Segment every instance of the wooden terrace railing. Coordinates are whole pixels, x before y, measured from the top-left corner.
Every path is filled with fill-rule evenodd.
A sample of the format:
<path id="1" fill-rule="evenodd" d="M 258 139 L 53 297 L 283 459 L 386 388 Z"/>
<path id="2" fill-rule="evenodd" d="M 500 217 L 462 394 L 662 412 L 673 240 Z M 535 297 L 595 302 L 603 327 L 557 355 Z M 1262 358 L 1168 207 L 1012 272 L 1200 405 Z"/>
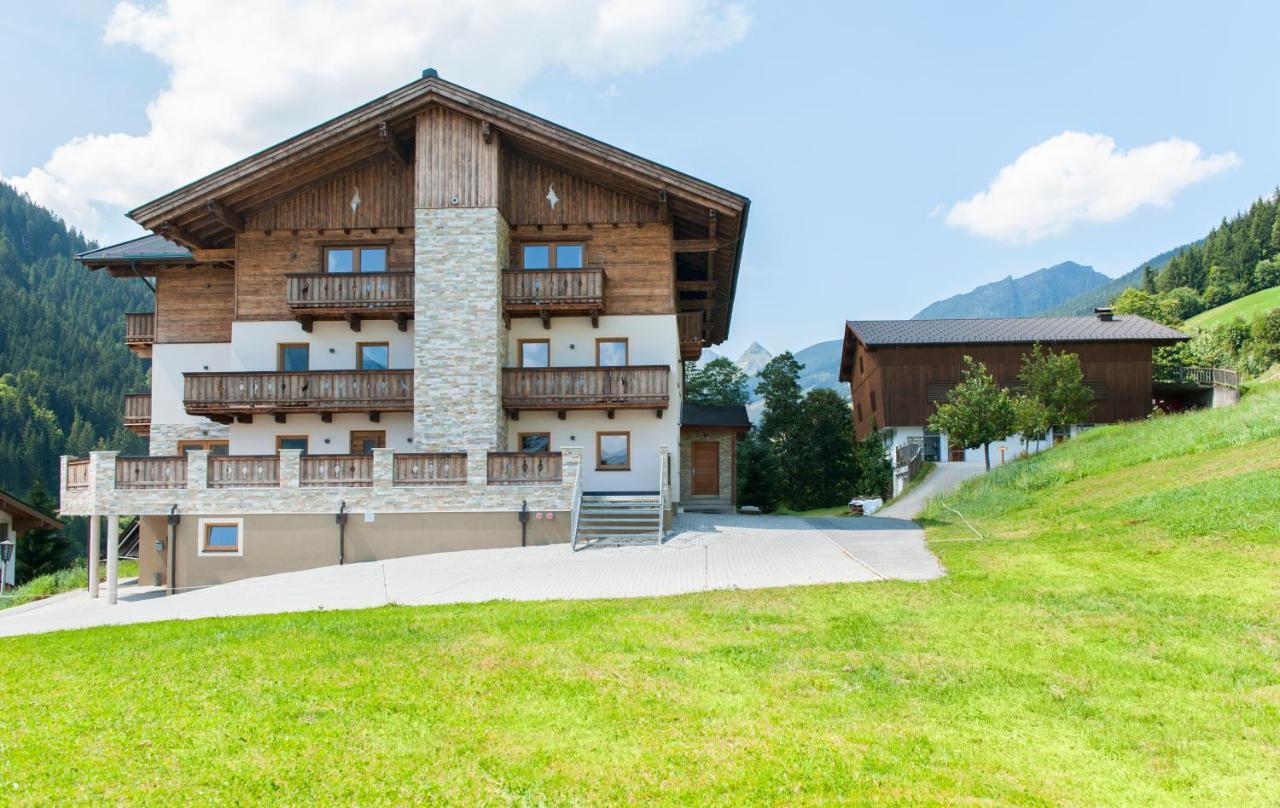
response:
<path id="1" fill-rule="evenodd" d="M 347 486 L 359 487 L 372 485 L 373 469 L 373 456 L 366 454 L 356 455 L 306 455 L 301 457 L 299 482 L 302 487 Z"/>
<path id="2" fill-rule="evenodd" d="M 679 340 L 682 358 L 690 361 L 695 360 L 700 356 L 703 344 L 703 336 L 702 332 L 704 317 L 703 312 L 678 313 L 677 321 Z"/>
<path id="3" fill-rule="evenodd" d="M 539 483 L 559 483 L 562 478 L 562 455 L 558 452 L 489 452 L 487 462 L 488 484 L 511 485 Z"/>
<path id="4" fill-rule="evenodd" d="M 279 455 L 251 455 L 243 456 L 209 455 L 208 460 L 207 486 L 213 488 L 274 487 L 279 486 Z"/>
<path id="5" fill-rule="evenodd" d="M 548 317 L 555 314 L 590 315 L 595 326 L 604 308 L 605 271 L 600 268 L 583 268 L 579 269 L 507 270 L 502 273 L 503 317 L 541 316 L 545 326 L 549 327 Z"/>
<path id="6" fill-rule="evenodd" d="M 464 453 L 395 453 L 393 461 L 393 486 L 440 485 L 458 485 L 467 483 L 467 457 Z"/>
<path id="7" fill-rule="evenodd" d="M 552 368 L 506 368 L 503 373 L 503 405 L 508 411 L 537 410 L 656 408 L 659 412 L 669 406 L 669 385 L 670 367 L 665 365 L 644 366 Z"/>
<path id="8" fill-rule="evenodd" d="M 334 273 L 323 272 L 287 274 L 287 303 L 291 309 L 412 309 L 414 305 L 414 273 L 410 271 L 390 271 L 386 272 Z"/>
<path id="9" fill-rule="evenodd" d="M 1220 386 L 1235 389 L 1239 389 L 1239 376 L 1237 371 L 1225 368 L 1196 367 L 1163 365 L 1155 365 L 1153 369 L 1153 381 L 1176 384 L 1192 384 L 1204 387 Z"/>
<path id="10" fill-rule="evenodd" d="M 413 370 L 335 370 L 330 371 L 274 372 L 242 372 L 236 373 L 206 372 L 184 373 L 184 404 L 188 414 L 229 416 L 256 413 L 321 412 L 381 412 L 412 411 Z"/>
<path id="11" fill-rule="evenodd" d="M 89 477 L 91 460 L 88 458 L 68 460 L 66 470 L 66 489 L 71 490 L 86 490 L 89 485 Z"/>
<path id="12" fill-rule="evenodd" d="M 186 458 L 182 456 L 160 456 L 130 457 L 118 456 L 116 460 L 115 488 L 120 489 L 174 489 L 187 488 L 187 465 Z"/>
<path id="13" fill-rule="evenodd" d="M 150 394 L 126 394 L 124 398 L 124 407 L 123 426 L 139 435 L 145 435 L 149 433 L 151 421 L 152 401 Z"/>

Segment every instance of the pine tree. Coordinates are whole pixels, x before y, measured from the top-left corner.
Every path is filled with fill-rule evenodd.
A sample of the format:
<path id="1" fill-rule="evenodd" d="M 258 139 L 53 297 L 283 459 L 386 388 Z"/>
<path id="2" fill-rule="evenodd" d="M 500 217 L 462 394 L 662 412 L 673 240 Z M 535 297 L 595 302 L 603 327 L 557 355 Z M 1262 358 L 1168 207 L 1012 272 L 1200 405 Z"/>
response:
<path id="1" fill-rule="evenodd" d="M 1155 282 L 1155 274 L 1149 264 L 1143 267 L 1142 275 L 1141 290 L 1149 294 L 1155 294 L 1157 290 Z"/>
<path id="2" fill-rule="evenodd" d="M 853 450 L 853 423 L 848 402 L 834 390 L 819 388 L 810 391 L 802 400 L 799 427 L 798 464 L 788 471 L 792 481 L 793 498 L 787 502 L 793 509 L 806 509 L 836 505 L 847 502 L 858 482 L 858 467 Z"/>
<path id="3" fill-rule="evenodd" d="M 753 430 L 738 444 L 738 460 L 737 469 L 739 506 L 754 506 L 766 514 L 777 509 L 779 478 L 778 466 L 770 447 L 757 430 Z"/>
<path id="4" fill-rule="evenodd" d="M 769 446 L 771 452 L 779 467 L 779 496 L 782 501 L 793 506 L 803 495 L 798 467 L 802 460 L 803 441 L 801 392 L 799 382 L 799 374 L 803 367 L 790 352 L 784 352 L 770 360 L 758 375 L 756 392 L 764 398 L 764 410 L 761 422 L 761 437 Z"/>

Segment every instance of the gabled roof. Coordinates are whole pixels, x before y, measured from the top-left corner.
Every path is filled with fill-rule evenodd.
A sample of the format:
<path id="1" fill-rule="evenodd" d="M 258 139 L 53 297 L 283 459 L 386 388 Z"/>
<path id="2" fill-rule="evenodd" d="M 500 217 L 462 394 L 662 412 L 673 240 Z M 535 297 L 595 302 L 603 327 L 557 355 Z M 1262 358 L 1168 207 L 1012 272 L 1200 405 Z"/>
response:
<path id="1" fill-rule="evenodd" d="M 840 375 L 840 381 L 848 381 L 855 339 L 870 349 L 917 346 L 973 345 L 1083 343 L 1112 342 L 1116 343 L 1137 342 L 1166 345 L 1190 339 L 1180 331 L 1137 315 L 1114 315 L 1110 320 L 1095 316 L 912 320 L 847 320 Z"/>
<path id="2" fill-rule="evenodd" d="M 749 430 L 751 426 L 746 407 L 742 405 L 703 405 L 686 402 L 682 404 L 681 427 L 710 427 Z"/>
<path id="3" fill-rule="evenodd" d="M 20 499 L 0 490 L 0 511 L 9 514 L 13 519 L 15 531 L 38 528 L 43 529 L 60 529 L 64 526 L 62 522 Z"/>
<path id="4" fill-rule="evenodd" d="M 117 244 L 86 251 L 77 255 L 76 259 L 86 267 L 95 268 L 115 263 L 138 262 L 158 262 L 167 263 L 192 261 L 193 257 L 190 250 L 159 235 L 151 234 Z"/>
<path id="5" fill-rule="evenodd" d="M 1136 315 L 1116 315 L 1109 321 L 1095 316 L 917 320 L 866 320 L 848 321 L 847 325 L 864 345 L 871 347 L 922 345 L 947 345 L 1073 342 L 1131 342 L 1135 341 L 1174 342 L 1188 339 L 1187 335 L 1167 326 Z"/>

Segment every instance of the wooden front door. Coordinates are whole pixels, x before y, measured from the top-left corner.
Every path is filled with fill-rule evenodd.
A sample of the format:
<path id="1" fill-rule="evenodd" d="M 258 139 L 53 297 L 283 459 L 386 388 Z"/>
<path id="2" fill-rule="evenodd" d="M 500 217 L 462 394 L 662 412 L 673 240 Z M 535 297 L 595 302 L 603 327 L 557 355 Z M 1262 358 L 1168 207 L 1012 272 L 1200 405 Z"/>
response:
<path id="1" fill-rule="evenodd" d="M 692 495 L 718 496 L 720 492 L 719 467 L 719 442 L 694 442 L 692 446 L 693 458 L 692 466 L 693 472 Z"/>

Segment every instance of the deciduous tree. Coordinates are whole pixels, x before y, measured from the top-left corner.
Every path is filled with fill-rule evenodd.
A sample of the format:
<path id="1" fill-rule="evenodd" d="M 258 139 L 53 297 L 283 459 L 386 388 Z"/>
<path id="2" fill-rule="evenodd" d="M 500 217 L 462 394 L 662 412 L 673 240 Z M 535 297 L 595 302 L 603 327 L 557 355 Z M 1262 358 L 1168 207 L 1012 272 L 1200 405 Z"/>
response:
<path id="1" fill-rule="evenodd" d="M 1005 438 L 1013 432 L 1014 412 L 1008 391 L 998 385 L 982 363 L 966 355 L 963 359 L 962 381 L 947 394 L 948 402 L 939 406 L 929 420 L 929 428 L 947 434 L 949 442 L 968 448 L 983 447 L 986 469 L 990 468 L 989 446 L 992 442 Z"/>

